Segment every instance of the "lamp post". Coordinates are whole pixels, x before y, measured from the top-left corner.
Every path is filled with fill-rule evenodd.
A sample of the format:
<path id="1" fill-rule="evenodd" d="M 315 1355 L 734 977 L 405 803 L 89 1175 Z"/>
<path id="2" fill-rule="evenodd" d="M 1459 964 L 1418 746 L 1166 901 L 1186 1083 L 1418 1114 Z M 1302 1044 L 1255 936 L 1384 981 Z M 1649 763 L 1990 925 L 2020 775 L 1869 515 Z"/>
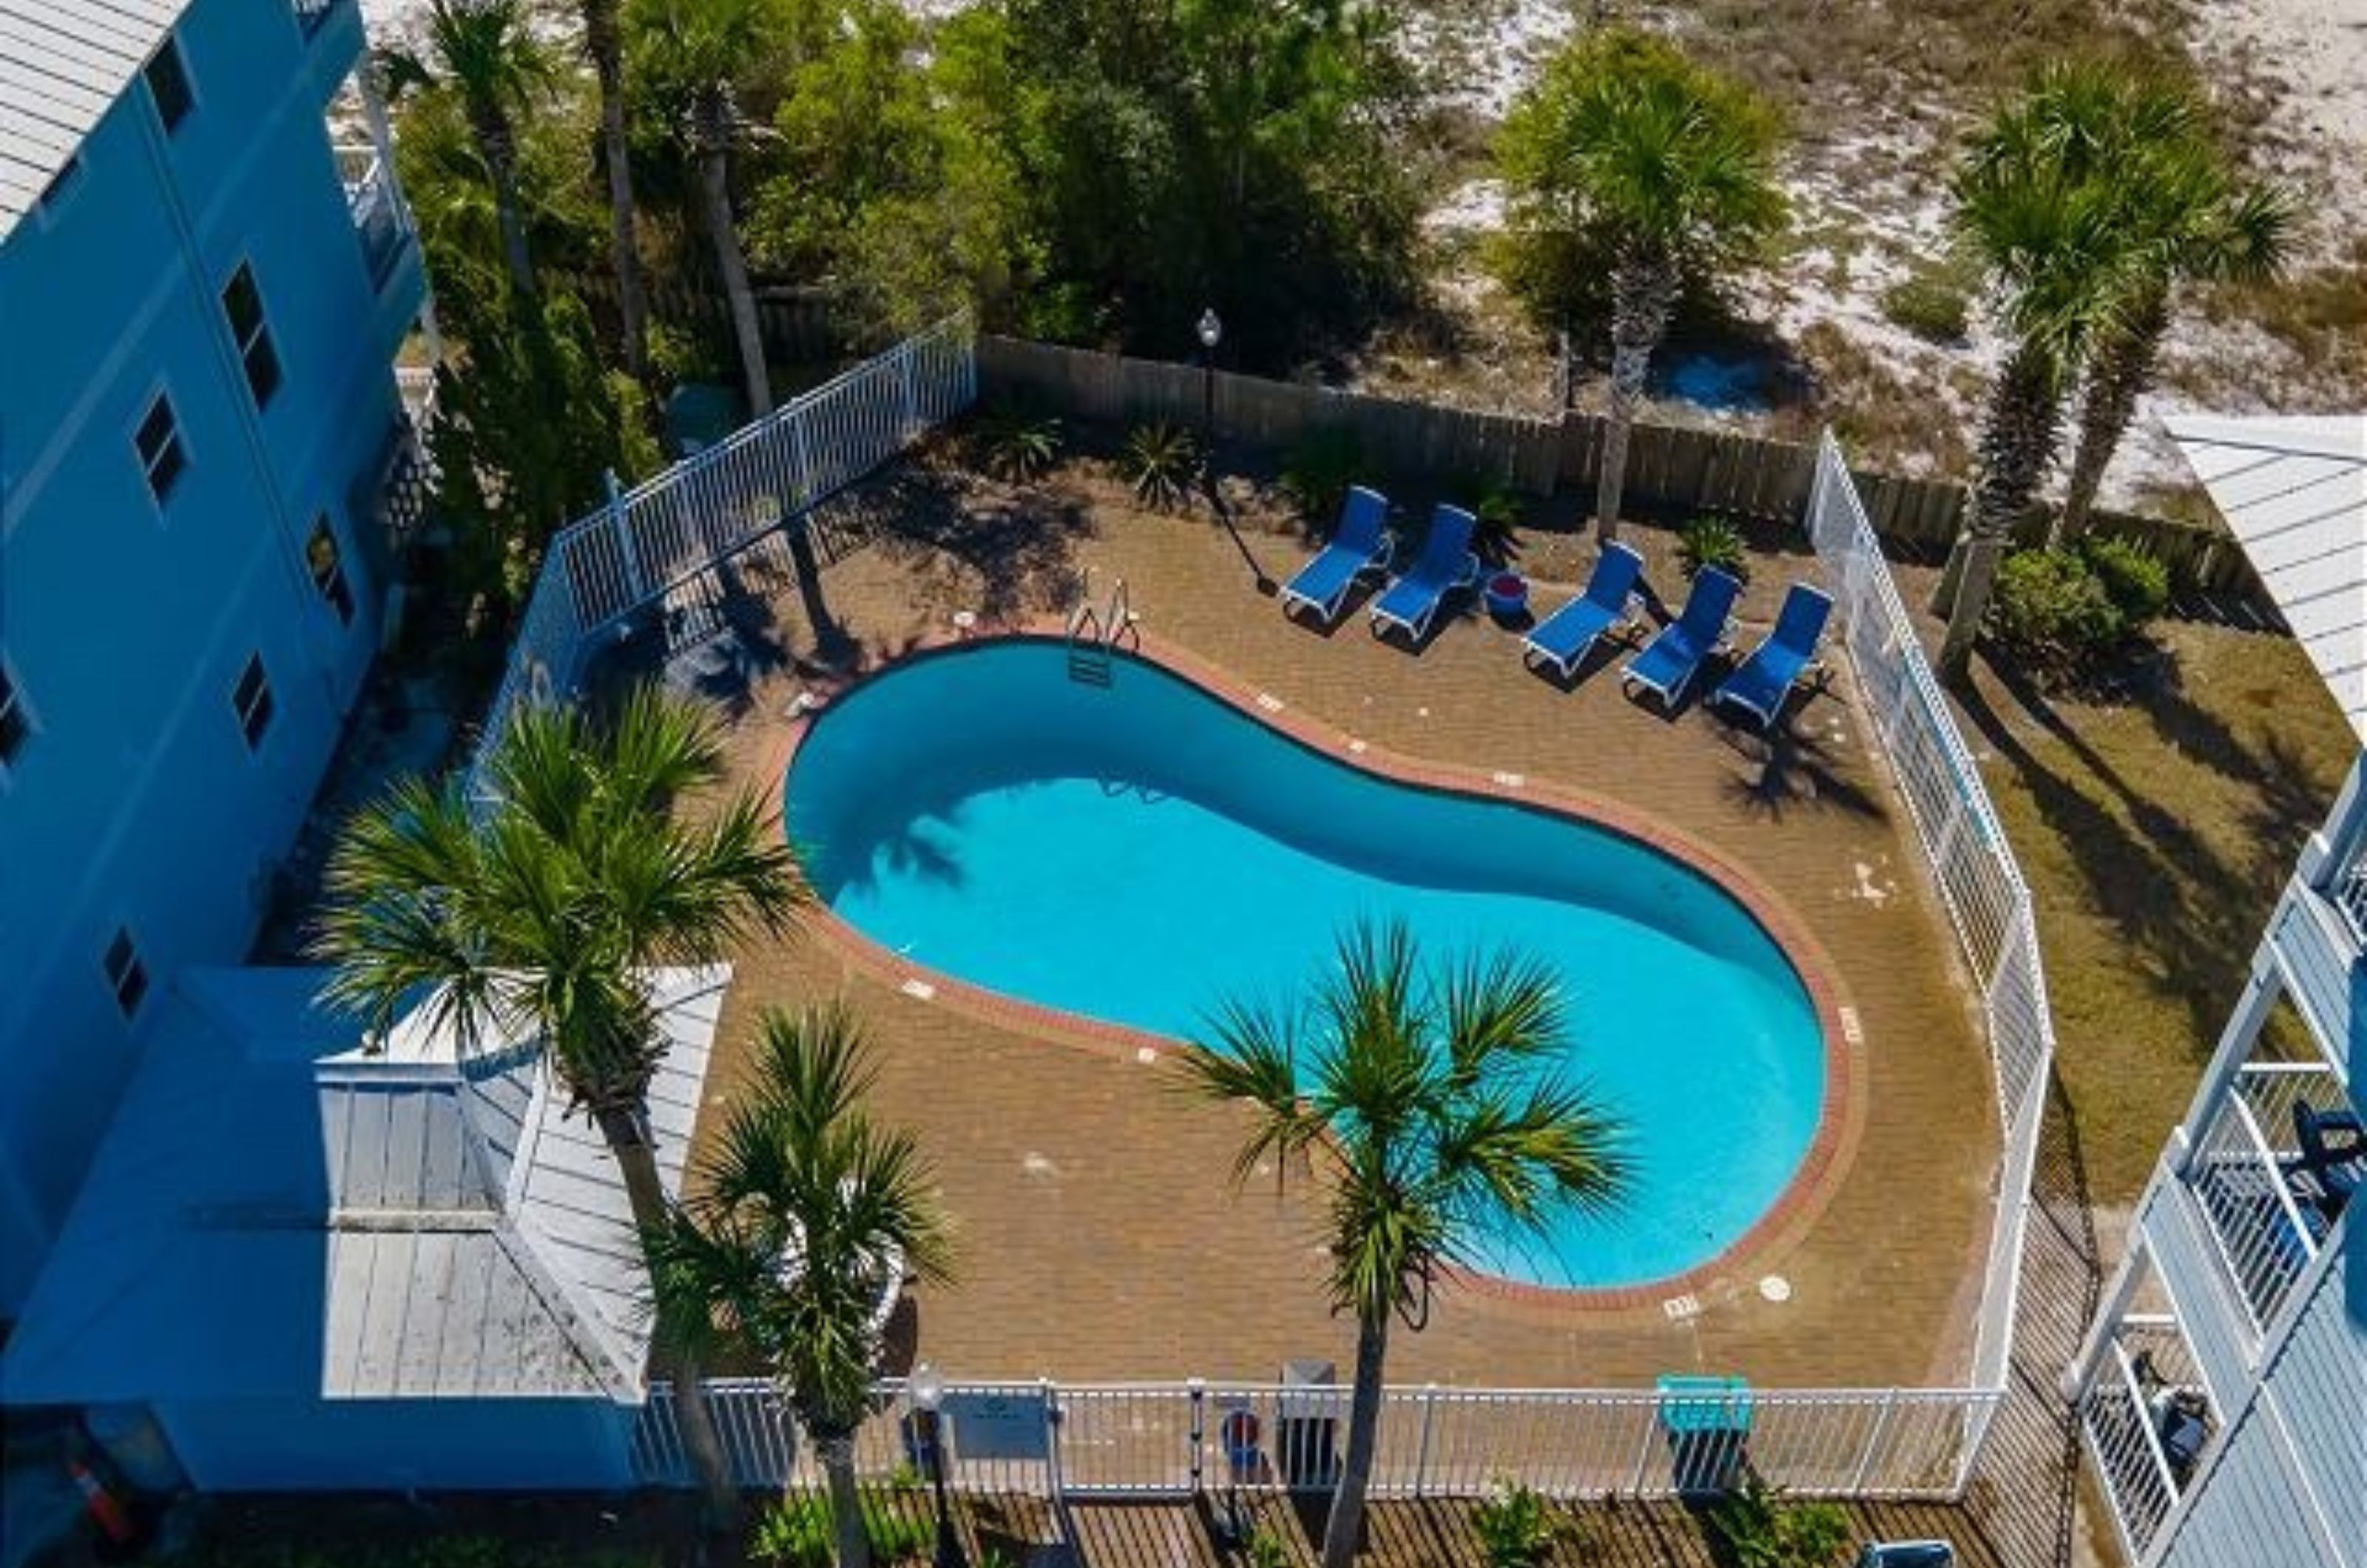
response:
<path id="1" fill-rule="evenodd" d="M 935 1568 L 968 1568 L 967 1557 L 950 1518 L 946 1487 L 946 1433 L 943 1414 L 946 1385 L 942 1372 L 931 1362 L 923 1361 L 914 1368 L 908 1380 L 907 1392 L 916 1411 L 925 1416 L 930 1467 L 934 1480 L 936 1536 L 933 1562 Z"/>
<path id="2" fill-rule="evenodd" d="M 1213 422 L 1215 385 L 1214 381 L 1215 354 L 1222 333 L 1222 322 L 1213 307 L 1205 307 L 1195 324 L 1195 333 L 1204 351 L 1204 412 L 1203 433 L 1204 446 L 1212 446 L 1214 437 Z"/>

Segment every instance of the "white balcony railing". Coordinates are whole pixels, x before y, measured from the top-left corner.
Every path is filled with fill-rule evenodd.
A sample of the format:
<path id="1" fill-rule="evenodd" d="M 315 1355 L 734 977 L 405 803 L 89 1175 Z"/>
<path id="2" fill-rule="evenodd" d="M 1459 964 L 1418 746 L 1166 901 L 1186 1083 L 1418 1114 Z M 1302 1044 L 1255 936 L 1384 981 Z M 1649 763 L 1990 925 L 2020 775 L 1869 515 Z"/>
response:
<path id="1" fill-rule="evenodd" d="M 2363 839 L 2351 852 L 2348 859 L 2339 869 L 2327 888 L 2328 897 L 2344 916 L 2353 936 L 2367 942 L 2367 839 Z"/>
<path id="2" fill-rule="evenodd" d="M 303 32 L 308 37 L 316 32 L 332 13 L 339 0 L 291 0 L 292 7 Z"/>
<path id="3" fill-rule="evenodd" d="M 2131 1314 L 2116 1329 L 2103 1364 L 2078 1408 L 2081 1432 L 2130 1560 L 2140 1562 L 2177 1503 L 2217 1424 L 2172 1317 Z"/>
<path id="4" fill-rule="evenodd" d="M 373 147 L 362 145 L 337 145 L 334 155 L 349 209 L 373 285 L 383 283 L 405 240 L 408 227 L 380 158 Z"/>
<path id="5" fill-rule="evenodd" d="M 2305 1170 L 2295 1126 L 2295 1106 L 2333 1112 L 2344 1105 L 2343 1087 L 2330 1066 L 2322 1063 L 2253 1062 L 2243 1065 L 2200 1137 L 2184 1178 L 2202 1207 L 2251 1316 L 2253 1331 L 2264 1334 L 2324 1243 L 2335 1219 L 2331 1195 Z"/>

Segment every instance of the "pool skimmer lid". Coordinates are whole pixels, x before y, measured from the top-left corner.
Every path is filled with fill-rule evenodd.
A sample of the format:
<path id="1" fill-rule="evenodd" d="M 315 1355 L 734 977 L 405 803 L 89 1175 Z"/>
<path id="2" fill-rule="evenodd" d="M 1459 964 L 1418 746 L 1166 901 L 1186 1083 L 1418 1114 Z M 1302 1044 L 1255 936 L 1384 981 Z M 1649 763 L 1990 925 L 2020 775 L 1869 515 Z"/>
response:
<path id="1" fill-rule="evenodd" d="M 1780 1303 L 1789 1301 L 1793 1293 L 1793 1288 L 1789 1280 L 1782 1275 L 1770 1274 L 1761 1278 L 1758 1285 L 1759 1293 L 1769 1303 Z"/>

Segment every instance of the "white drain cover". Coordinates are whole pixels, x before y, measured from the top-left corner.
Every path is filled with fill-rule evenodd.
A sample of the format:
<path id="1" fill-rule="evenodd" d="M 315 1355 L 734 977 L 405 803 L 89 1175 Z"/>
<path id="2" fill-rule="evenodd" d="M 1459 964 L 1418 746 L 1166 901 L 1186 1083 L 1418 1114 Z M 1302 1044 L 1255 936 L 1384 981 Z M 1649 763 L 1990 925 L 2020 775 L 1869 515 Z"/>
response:
<path id="1" fill-rule="evenodd" d="M 1772 1303 L 1786 1303 L 1793 1295 L 1793 1288 L 1789 1280 L 1781 1275 L 1771 1274 L 1759 1280 L 1758 1291 L 1766 1301 Z"/>

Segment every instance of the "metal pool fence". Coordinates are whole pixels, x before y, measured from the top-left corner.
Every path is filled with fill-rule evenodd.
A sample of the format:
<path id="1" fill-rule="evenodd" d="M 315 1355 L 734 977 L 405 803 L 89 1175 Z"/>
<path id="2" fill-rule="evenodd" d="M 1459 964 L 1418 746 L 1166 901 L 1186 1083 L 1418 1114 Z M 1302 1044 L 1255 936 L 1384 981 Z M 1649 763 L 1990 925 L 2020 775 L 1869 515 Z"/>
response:
<path id="1" fill-rule="evenodd" d="M 921 434 L 968 407 L 977 393 L 971 325 L 957 318 L 924 331 L 668 468 L 553 536 L 519 624 L 507 665 L 465 770 L 465 788 L 481 804 L 493 798 L 486 767 L 519 705 L 572 697 L 596 641 L 777 529 L 806 527 L 813 508 L 896 455 Z"/>
<path id="2" fill-rule="evenodd" d="M 1962 1494 L 2005 1389 L 2024 1226 L 2053 1043 L 2029 896 L 1972 761 L 1920 649 L 1838 447 L 1828 435 L 1820 448 L 1806 524 L 1836 592 L 1840 636 L 1980 993 L 2005 1137 L 1970 1385 L 1938 1389 L 1750 1390 L 1729 1425 L 1698 1422 L 1700 1394 L 1641 1391 L 1393 1387 L 1385 1392 L 1373 1494 L 1399 1497 L 1474 1495 L 1509 1479 L 1558 1498 L 1690 1495 L 1728 1484 L 1745 1458 L 1753 1472 L 1796 1494 L 1873 1498 L 1949 1498 Z M 1196 1381 L 1159 1383 L 976 1382 L 949 1392 L 948 1483 L 965 1491 L 1047 1497 L 1227 1497 L 1235 1492 L 1323 1490 L 1333 1481 L 1346 1422 L 1347 1389 Z M 752 1487 L 813 1485 L 820 1478 L 775 1390 L 762 1380 L 716 1380 L 704 1384 L 737 1480 Z M 926 1464 L 900 1382 L 887 1381 L 857 1440 L 857 1468 L 873 1477 Z M 659 1383 L 637 1417 L 630 1442 L 637 1473 L 654 1485 L 689 1483 L 670 1389 Z M 744 466 L 677 491 L 668 506 L 708 503 L 736 536 L 748 486 L 763 500 L 777 481 L 746 478 Z M 586 547 L 624 561 L 632 526 L 603 517 Z M 658 537 L 674 542 L 697 514 L 625 507 L 625 516 L 664 515 Z M 622 607 L 634 596 L 618 589 L 592 602 Z M 677 563 L 696 558 L 696 545 L 673 544 Z"/>

